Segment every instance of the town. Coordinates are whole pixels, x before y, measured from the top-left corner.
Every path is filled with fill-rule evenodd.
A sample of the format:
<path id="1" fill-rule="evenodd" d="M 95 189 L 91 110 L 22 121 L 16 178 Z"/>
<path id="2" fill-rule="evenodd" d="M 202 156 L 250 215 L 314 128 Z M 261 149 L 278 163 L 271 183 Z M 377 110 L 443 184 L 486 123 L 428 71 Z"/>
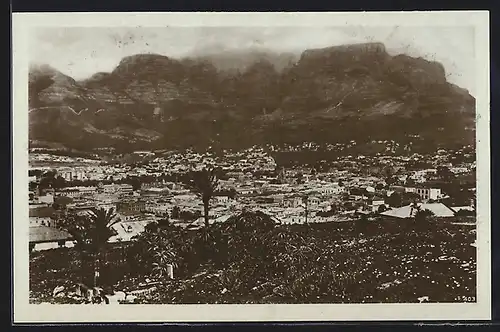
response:
<path id="1" fill-rule="evenodd" d="M 191 171 L 207 168 L 217 170 L 218 186 L 210 200 L 209 218 L 211 223 L 219 223 L 242 211 L 257 210 L 265 213 L 281 224 L 321 223 L 351 221 L 362 216 L 368 218 L 383 217 L 401 219 L 413 217 L 416 210 L 412 206 L 431 211 L 436 217 L 455 219 L 456 215 L 473 217 L 475 213 L 475 156 L 472 147 L 464 147 L 455 151 L 438 150 L 434 154 L 424 155 L 417 154 L 395 155 L 389 150 L 387 154 L 346 156 L 328 161 L 323 160 L 313 165 L 278 166 L 272 155 L 280 148 L 253 147 L 242 151 L 217 153 L 209 151 L 203 152 L 138 151 L 130 154 L 128 163 L 95 159 L 50 154 L 50 152 L 31 151 L 29 176 L 30 184 L 29 200 L 30 236 L 30 248 L 36 250 L 73 245 L 71 238 L 57 227 L 57 217 L 62 210 L 81 214 L 95 207 L 116 210 L 120 222 L 113 226 L 116 233 L 109 241 L 129 241 L 144 230 L 148 223 L 166 221 L 190 230 L 196 230 L 204 226 L 202 201 L 181 179 Z M 295 147 L 286 147 L 281 150 L 290 151 L 319 150 L 313 143 Z"/>

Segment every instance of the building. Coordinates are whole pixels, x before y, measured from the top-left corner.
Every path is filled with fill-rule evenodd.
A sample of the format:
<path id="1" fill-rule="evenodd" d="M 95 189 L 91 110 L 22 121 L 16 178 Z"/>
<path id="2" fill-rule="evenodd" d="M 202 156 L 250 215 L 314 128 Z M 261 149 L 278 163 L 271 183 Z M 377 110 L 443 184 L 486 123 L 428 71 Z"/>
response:
<path id="1" fill-rule="evenodd" d="M 150 188 L 146 189 L 142 189 L 141 192 L 136 195 L 133 193 L 123 194 L 119 196 L 121 197 L 142 197 L 143 199 L 152 200 L 157 199 L 163 197 L 169 196 L 170 192 L 167 188 Z"/>
<path id="2" fill-rule="evenodd" d="M 145 202 L 141 200 L 126 200 L 118 202 L 117 201 L 116 207 L 117 205 L 117 212 L 121 213 L 124 212 L 145 212 L 146 210 L 146 202 Z"/>
<path id="3" fill-rule="evenodd" d="M 321 199 L 313 196 L 314 197 L 308 197 L 308 203 L 310 207 L 315 208 L 319 206 L 321 202 Z"/>
<path id="4" fill-rule="evenodd" d="M 122 193 L 131 193 L 135 190 L 133 190 L 133 186 L 129 184 L 119 184 L 118 186 L 118 190 Z"/>
<path id="5" fill-rule="evenodd" d="M 441 198 L 441 189 L 437 188 L 412 187 L 407 187 L 406 189 L 405 187 L 405 192 L 410 193 L 416 193 L 423 201 L 434 200 Z"/>
<path id="6" fill-rule="evenodd" d="M 217 196 L 213 197 L 213 200 L 215 204 L 224 204 L 229 202 L 229 197 L 225 195 L 221 196 Z"/>
<path id="7" fill-rule="evenodd" d="M 85 171 L 81 170 L 63 170 L 58 172 L 61 177 L 65 180 L 67 181 L 78 180 L 80 181 L 87 180 L 87 176 Z"/>
<path id="8" fill-rule="evenodd" d="M 70 187 L 64 188 L 59 191 L 60 195 L 72 198 L 78 197 L 86 195 L 86 196 L 91 195 L 97 193 L 97 188 L 95 187 L 89 187 L 82 186 L 78 187 Z"/>
<path id="9" fill-rule="evenodd" d="M 60 190 L 60 194 L 63 196 L 74 198 L 79 196 L 80 195 L 80 191 L 75 187 L 70 187 L 68 188 L 64 188 Z"/>
<path id="10" fill-rule="evenodd" d="M 320 194 L 325 195 L 335 195 L 340 193 L 344 191 L 344 188 L 338 185 L 338 183 L 334 183 L 329 185 L 323 186 L 318 190 Z"/>
<path id="11" fill-rule="evenodd" d="M 460 211 L 475 212 L 475 210 L 473 206 L 455 206 L 453 207 L 449 207 L 456 213 Z"/>
<path id="12" fill-rule="evenodd" d="M 298 196 L 294 196 L 290 197 L 284 198 L 282 202 L 281 201 L 281 206 L 285 208 L 296 208 L 302 206 L 303 202 L 303 198 Z"/>
<path id="13" fill-rule="evenodd" d="M 115 232 L 115 234 L 107 241 L 111 243 L 120 242 L 126 242 L 130 241 L 133 237 L 138 235 L 142 233 L 145 229 L 146 225 L 152 221 L 150 220 L 133 220 L 129 221 L 122 221 L 115 224 L 112 227 Z"/>
<path id="14" fill-rule="evenodd" d="M 372 200 L 371 204 L 372 212 L 378 212 L 380 206 L 385 205 L 385 200 L 378 198 L 376 198 Z"/>
<path id="15" fill-rule="evenodd" d="M 260 193 L 260 192 L 259 188 L 252 187 L 248 187 L 248 186 L 246 187 L 240 187 L 236 188 L 236 191 L 238 195 L 250 195 Z"/>
<path id="16" fill-rule="evenodd" d="M 418 204 L 416 208 L 412 204 L 398 208 L 392 209 L 381 213 L 381 215 L 393 218 L 402 219 L 415 217 L 418 210 L 428 210 L 432 212 L 435 217 L 441 218 L 445 218 L 454 217 L 455 211 L 448 207 L 442 203 L 428 203 L 426 204 Z"/>
<path id="17" fill-rule="evenodd" d="M 169 204 L 161 204 L 153 202 L 149 203 L 146 203 L 145 210 L 145 212 L 150 213 L 152 213 L 158 216 L 164 216 L 169 215 L 169 213 L 172 208 L 173 207 Z"/>
<path id="18" fill-rule="evenodd" d="M 154 182 L 142 183 L 141 184 L 141 190 L 146 190 L 150 188 L 164 188 L 168 189 L 167 185 L 165 181 L 152 181 Z"/>
<path id="19" fill-rule="evenodd" d="M 53 218 L 55 211 L 53 207 L 43 206 L 33 206 L 35 207 L 30 207 L 29 212 L 29 222 L 30 226 L 53 226 L 54 220 Z"/>
<path id="20" fill-rule="evenodd" d="M 129 184 L 109 184 L 107 185 L 103 185 L 101 189 L 104 193 L 109 194 L 119 194 L 132 193 L 133 191 L 133 186 Z"/>
<path id="21" fill-rule="evenodd" d="M 38 251 L 43 250 L 54 249 L 64 247 L 70 247 L 74 246 L 73 238 L 68 232 L 52 227 L 41 225 L 37 226 L 29 226 L 29 247 L 30 251 Z"/>
<path id="22" fill-rule="evenodd" d="M 38 202 L 41 203 L 45 204 L 50 205 L 54 203 L 54 195 L 51 193 L 46 193 L 46 195 L 38 197 Z"/>

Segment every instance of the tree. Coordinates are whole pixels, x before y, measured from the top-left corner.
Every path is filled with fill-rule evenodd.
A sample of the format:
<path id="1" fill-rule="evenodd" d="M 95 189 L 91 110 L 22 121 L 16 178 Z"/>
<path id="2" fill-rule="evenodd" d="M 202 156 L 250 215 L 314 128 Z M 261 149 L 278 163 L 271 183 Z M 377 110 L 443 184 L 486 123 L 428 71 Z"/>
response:
<path id="1" fill-rule="evenodd" d="M 418 224 L 423 224 L 427 223 L 435 216 L 433 212 L 427 209 L 422 210 L 419 208 L 417 208 L 417 210 L 415 214 L 414 221 Z"/>
<path id="2" fill-rule="evenodd" d="M 67 186 L 67 184 L 64 178 L 60 176 L 56 176 L 58 177 L 54 177 L 53 180 L 52 185 L 54 189 L 59 189 L 63 188 Z"/>
<path id="3" fill-rule="evenodd" d="M 389 166 L 385 167 L 382 171 L 383 175 L 387 178 L 392 178 L 394 174 L 394 169 L 392 167 Z"/>
<path id="4" fill-rule="evenodd" d="M 454 173 L 447 167 L 445 166 L 438 166 L 437 169 L 437 176 L 443 180 L 445 181 L 449 181 L 455 177 Z"/>
<path id="5" fill-rule="evenodd" d="M 192 221 L 197 219 L 201 216 L 201 212 L 198 210 L 197 210 L 193 212 L 188 210 L 184 210 L 179 213 L 179 219 L 183 220 L 184 221 Z"/>
<path id="6" fill-rule="evenodd" d="M 387 205 L 388 203 L 390 207 L 400 207 L 402 203 L 402 197 L 399 193 L 395 192 L 393 192 L 387 199 Z"/>
<path id="7" fill-rule="evenodd" d="M 53 188 L 53 178 L 47 177 L 43 177 L 40 181 L 39 185 L 38 186 L 39 189 L 42 190 L 46 189 Z"/>
<path id="8" fill-rule="evenodd" d="M 394 184 L 398 181 L 396 177 L 387 177 L 385 181 L 388 186 L 389 184 L 389 186 Z"/>
<path id="9" fill-rule="evenodd" d="M 69 197 L 63 196 L 58 196 L 54 198 L 54 205 L 58 206 L 60 210 L 66 208 L 67 205 L 73 202 L 73 199 Z"/>
<path id="10" fill-rule="evenodd" d="M 415 203 L 419 201 L 421 199 L 419 195 L 413 192 L 404 192 L 401 198 L 401 204 L 404 205 Z"/>
<path id="11" fill-rule="evenodd" d="M 180 212 L 181 212 L 179 207 L 178 206 L 174 206 L 172 209 L 171 216 L 174 219 L 179 219 L 180 217 Z"/>
<path id="12" fill-rule="evenodd" d="M 472 217 L 476 215 L 476 212 L 473 210 L 461 209 L 455 213 L 455 216 L 458 217 Z"/>
<path id="13" fill-rule="evenodd" d="M 31 181 L 29 183 L 29 189 L 30 191 L 34 191 L 37 190 L 38 186 L 38 183 Z"/>
<path id="14" fill-rule="evenodd" d="M 381 204 L 378 208 L 378 213 L 382 213 L 386 211 L 387 211 L 388 208 L 387 208 L 385 204 Z"/>
<path id="15" fill-rule="evenodd" d="M 100 268 L 102 251 L 105 247 L 110 237 L 115 234 L 112 226 L 120 221 L 115 213 L 113 207 L 107 210 L 103 208 L 93 208 L 88 213 L 91 225 L 89 231 L 91 248 L 94 255 L 94 287 L 97 286 L 100 275 Z"/>
<path id="16" fill-rule="evenodd" d="M 94 275 L 93 282 L 95 288 L 98 283 L 100 275 L 100 268 L 102 252 L 111 236 L 115 234 L 112 226 L 120 221 L 114 212 L 113 208 L 107 210 L 103 208 L 92 208 L 86 215 L 68 214 L 62 214 L 60 218 L 57 226 L 67 231 L 71 234 L 76 243 L 75 247 L 82 255 L 84 259 L 87 253 L 94 258 Z"/>
<path id="17" fill-rule="evenodd" d="M 88 261 L 91 241 L 89 231 L 91 227 L 89 218 L 78 214 L 63 210 L 59 211 L 56 211 L 54 217 L 56 227 L 66 231 L 70 234 L 75 244 L 75 248 L 80 255 L 81 264 L 80 265 L 82 282 L 85 282 L 86 277 L 84 271 L 84 267 Z"/>
<path id="18" fill-rule="evenodd" d="M 163 219 L 162 217 L 158 222 L 158 226 L 161 227 L 166 227 L 170 225 L 170 219 L 168 214 L 167 212 Z"/>
<path id="19" fill-rule="evenodd" d="M 140 263 L 140 268 L 147 268 L 144 272 L 151 273 L 151 276 L 160 279 L 164 278 L 168 272 L 167 265 L 170 264 L 175 265 L 176 251 L 166 233 L 160 229 L 147 229 L 146 231 L 139 235 L 135 239 L 136 242 L 134 250 L 134 260 Z"/>
<path id="20" fill-rule="evenodd" d="M 210 201 L 218 187 L 218 180 L 215 169 L 204 169 L 200 171 L 192 172 L 189 179 L 187 183 L 196 194 L 201 197 L 203 203 L 204 211 L 204 217 L 205 225 L 207 228 L 210 226 L 209 221 L 209 217 Z"/>
<path id="21" fill-rule="evenodd" d="M 407 187 L 408 186 L 415 186 L 416 184 L 415 180 L 411 178 L 408 178 L 405 183 Z"/>
<path id="22" fill-rule="evenodd" d="M 234 199 L 236 198 L 237 194 L 237 192 L 235 188 L 231 188 L 229 191 L 228 196 L 229 198 Z"/>

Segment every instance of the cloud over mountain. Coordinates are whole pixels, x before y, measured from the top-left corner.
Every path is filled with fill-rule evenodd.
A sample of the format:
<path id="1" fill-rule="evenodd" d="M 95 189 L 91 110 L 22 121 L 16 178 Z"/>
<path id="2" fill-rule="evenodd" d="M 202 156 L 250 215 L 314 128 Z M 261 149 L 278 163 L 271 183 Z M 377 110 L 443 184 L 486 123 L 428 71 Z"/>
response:
<path id="1" fill-rule="evenodd" d="M 475 100 L 467 91 L 448 82 L 443 64 L 405 55 L 390 55 L 383 43 L 361 43 L 306 50 L 300 54 L 254 50 L 213 53 L 176 59 L 156 54 L 138 54 L 124 57 L 111 72 L 99 72 L 87 79 L 77 81 L 48 66 L 31 67 L 30 79 L 30 138 L 35 140 L 54 141 L 80 147 L 94 147 L 127 143 L 131 146 L 154 147 L 181 147 L 218 144 L 242 146 L 251 144 L 300 142 L 306 140 L 321 142 L 333 142 L 354 139 L 403 139 L 411 134 L 417 134 L 436 144 L 469 143 L 474 141 Z"/>

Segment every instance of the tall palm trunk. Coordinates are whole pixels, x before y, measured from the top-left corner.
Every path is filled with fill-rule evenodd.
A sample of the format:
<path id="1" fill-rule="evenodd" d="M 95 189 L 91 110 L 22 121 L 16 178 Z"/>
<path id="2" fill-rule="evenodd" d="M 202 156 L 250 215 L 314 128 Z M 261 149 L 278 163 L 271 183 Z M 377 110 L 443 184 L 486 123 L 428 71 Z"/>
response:
<path id="1" fill-rule="evenodd" d="M 204 215 L 204 217 L 205 227 L 208 228 L 210 224 L 209 223 L 209 197 L 203 197 Z"/>
<path id="2" fill-rule="evenodd" d="M 83 248 L 80 248 L 80 268 L 79 266 L 80 274 L 80 282 L 84 283 L 85 275 L 85 268 L 87 260 L 86 255 Z"/>
<path id="3" fill-rule="evenodd" d="M 81 273 L 80 274 L 81 282 L 87 285 L 90 283 L 91 279 L 92 263 L 93 259 L 93 255 L 87 251 L 87 249 L 83 247 L 80 247 L 81 256 L 80 263 L 80 269 Z"/>
<path id="4" fill-rule="evenodd" d="M 95 254 L 94 267 L 94 275 L 93 286 L 96 287 L 98 286 L 100 275 L 100 251 L 97 251 Z"/>

